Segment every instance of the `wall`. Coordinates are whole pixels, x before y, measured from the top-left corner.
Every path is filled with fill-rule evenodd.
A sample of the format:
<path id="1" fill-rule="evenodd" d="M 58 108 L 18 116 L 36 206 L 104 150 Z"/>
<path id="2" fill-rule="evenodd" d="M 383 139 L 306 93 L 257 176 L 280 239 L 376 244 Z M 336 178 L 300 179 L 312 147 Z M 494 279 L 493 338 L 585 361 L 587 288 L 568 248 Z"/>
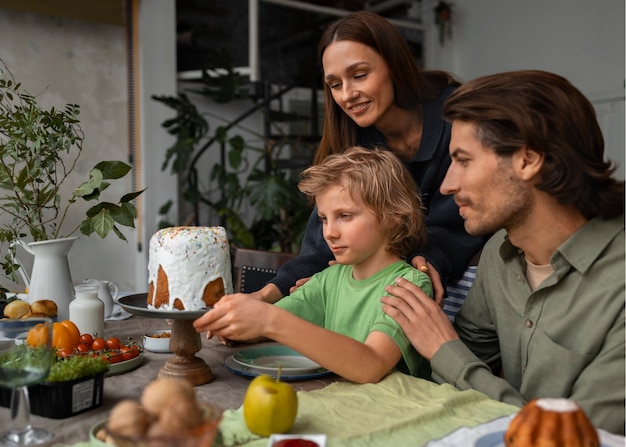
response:
<path id="1" fill-rule="evenodd" d="M 540 69 L 555 72 L 567 78 L 594 103 L 605 138 L 607 156 L 620 164 L 620 176 L 624 179 L 624 161 L 625 9 L 624 0 L 605 0 L 600 3 L 587 0 L 535 0 L 515 1 L 487 0 L 455 0 L 453 11 L 453 38 L 441 48 L 435 35 L 429 35 L 428 66 L 452 71 L 464 80 L 496 72 L 521 69 Z M 425 9 L 430 11 L 436 0 L 423 0 Z"/>
<path id="2" fill-rule="evenodd" d="M 112 233 L 105 241 L 96 236 L 80 238 L 74 245 L 69 255 L 73 281 L 77 284 L 87 277 L 117 281 L 121 290 L 147 291 L 147 242 L 157 225 L 156 211 L 171 195 L 175 200 L 175 179 L 161 174 L 160 167 L 165 149 L 172 140 L 159 125 L 170 113 L 150 99 L 151 94 L 173 94 L 176 88 L 174 1 L 168 0 L 137 1 L 136 23 L 141 39 L 137 48 L 139 61 L 144 67 L 139 73 L 139 137 L 141 154 L 129 153 L 127 71 L 127 40 L 124 26 L 10 10 L 0 7 L 0 40 L 3 44 L 0 56 L 29 93 L 41 93 L 40 100 L 45 107 L 62 107 L 69 102 L 81 105 L 81 125 L 85 134 L 84 150 L 65 196 L 87 178 L 89 170 L 100 160 L 133 160 L 140 184 L 134 184 L 129 175 L 118 185 L 111 186 L 107 199 L 116 200 L 124 193 L 148 186 L 139 204 L 141 215 L 138 230 L 122 230 L 129 242 L 117 239 Z M 70 228 L 79 222 L 87 208 L 78 203 L 73 206 L 68 223 Z M 0 284 L 14 288 L 1 279 Z"/>

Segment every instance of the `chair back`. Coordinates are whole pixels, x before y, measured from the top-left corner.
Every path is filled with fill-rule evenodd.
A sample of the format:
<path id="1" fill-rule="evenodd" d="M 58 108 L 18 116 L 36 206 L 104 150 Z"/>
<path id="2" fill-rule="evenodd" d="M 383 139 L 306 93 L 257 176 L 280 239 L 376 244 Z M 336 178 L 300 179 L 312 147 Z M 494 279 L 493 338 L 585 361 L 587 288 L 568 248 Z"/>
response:
<path id="1" fill-rule="evenodd" d="M 237 248 L 234 255 L 235 287 L 235 292 L 248 293 L 254 292 L 260 289 L 275 276 L 280 266 L 289 260 L 297 256 L 297 254 L 291 253 L 266 251 L 251 249 Z"/>

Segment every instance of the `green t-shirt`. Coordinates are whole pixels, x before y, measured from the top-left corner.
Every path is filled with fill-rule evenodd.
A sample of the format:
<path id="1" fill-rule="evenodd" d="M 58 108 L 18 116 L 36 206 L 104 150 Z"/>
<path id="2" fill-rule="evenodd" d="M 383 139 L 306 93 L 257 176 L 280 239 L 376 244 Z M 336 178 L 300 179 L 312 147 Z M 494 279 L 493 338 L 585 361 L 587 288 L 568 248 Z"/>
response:
<path id="1" fill-rule="evenodd" d="M 395 368 L 401 371 L 419 377 L 430 378 L 430 367 L 427 361 L 417 353 L 397 323 L 393 319 L 383 312 L 380 297 L 387 295 L 383 287 L 394 283 L 396 277 L 402 277 L 421 287 L 431 298 L 433 294 L 431 281 L 426 274 L 414 268 L 404 261 L 398 261 L 364 280 L 355 280 L 352 276 L 352 266 L 336 264 L 316 274 L 303 286 L 299 288 L 292 294 L 278 301 L 276 305 L 314 324 L 363 342 L 372 331 L 382 332 L 393 339 L 402 352 L 402 359 Z"/>

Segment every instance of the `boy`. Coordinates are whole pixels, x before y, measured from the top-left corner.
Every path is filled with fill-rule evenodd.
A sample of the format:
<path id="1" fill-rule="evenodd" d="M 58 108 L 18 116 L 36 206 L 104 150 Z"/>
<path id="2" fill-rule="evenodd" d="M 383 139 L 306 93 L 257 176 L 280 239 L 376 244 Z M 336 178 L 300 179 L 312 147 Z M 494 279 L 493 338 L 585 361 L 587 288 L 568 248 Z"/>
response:
<path id="1" fill-rule="evenodd" d="M 430 377 L 429 364 L 414 350 L 398 324 L 382 312 L 379 301 L 385 286 L 393 283 L 396 278 L 402 277 L 418 285 L 432 297 L 432 287 L 429 277 L 404 261 L 407 255 L 425 243 L 426 233 L 419 194 L 409 173 L 399 160 L 391 152 L 354 147 L 341 154 L 330 156 L 323 162 L 304 171 L 298 188 L 316 203 L 326 242 L 335 256 L 336 264 L 313 276 L 311 280 L 292 294 L 274 305 L 240 295 L 232 295 L 222 298 L 211 310 L 193 323 L 197 330 L 233 340 L 244 340 L 266 337 L 290 347 L 344 378 L 357 383 L 376 383 L 394 369 L 421 377 Z"/>

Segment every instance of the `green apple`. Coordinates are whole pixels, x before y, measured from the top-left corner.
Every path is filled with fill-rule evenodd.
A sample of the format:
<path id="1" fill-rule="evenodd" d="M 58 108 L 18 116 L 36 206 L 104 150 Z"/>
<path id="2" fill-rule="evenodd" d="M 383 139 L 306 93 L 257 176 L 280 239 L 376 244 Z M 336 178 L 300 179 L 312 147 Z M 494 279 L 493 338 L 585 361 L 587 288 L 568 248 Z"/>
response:
<path id="1" fill-rule="evenodd" d="M 296 417 L 298 404 L 296 392 L 290 384 L 281 381 L 268 375 L 260 375 L 252 380 L 248 387 L 244 398 L 243 407 L 244 419 L 248 428 L 252 432 L 261 436 L 268 436 L 273 433 L 284 433 L 290 429 Z"/>

